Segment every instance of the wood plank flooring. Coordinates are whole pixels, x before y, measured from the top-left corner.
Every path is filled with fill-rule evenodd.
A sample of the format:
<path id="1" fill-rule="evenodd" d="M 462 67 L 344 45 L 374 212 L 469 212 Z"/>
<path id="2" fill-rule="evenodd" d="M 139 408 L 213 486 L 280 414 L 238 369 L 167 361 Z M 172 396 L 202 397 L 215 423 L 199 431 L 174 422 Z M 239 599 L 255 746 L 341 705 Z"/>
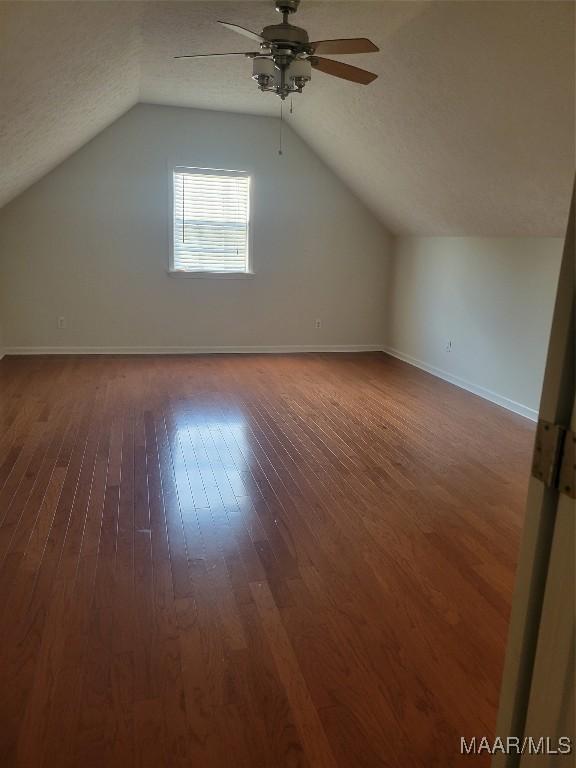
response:
<path id="1" fill-rule="evenodd" d="M 382 354 L 337 355 L 160 357 L 6 358 L 0 362 L 0 764 L 5 768 L 213 767 L 258 768 L 446 768 L 463 765 L 488 766 L 489 758 L 459 756 L 460 738 L 493 734 L 533 434 L 531 423 Z"/>

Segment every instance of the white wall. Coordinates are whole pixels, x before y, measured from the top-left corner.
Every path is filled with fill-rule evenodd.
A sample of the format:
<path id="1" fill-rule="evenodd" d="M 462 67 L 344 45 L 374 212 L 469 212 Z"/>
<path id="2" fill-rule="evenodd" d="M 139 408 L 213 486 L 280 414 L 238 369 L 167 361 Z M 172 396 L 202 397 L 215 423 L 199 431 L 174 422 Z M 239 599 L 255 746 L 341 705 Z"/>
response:
<path id="1" fill-rule="evenodd" d="M 382 226 L 296 135 L 286 128 L 284 156 L 278 157 L 278 119 L 140 104 L 0 212 L 0 302 L 3 306 L 6 351 L 38 351 L 50 349 L 255 347 L 260 348 L 382 346 L 386 310 L 382 298 L 386 292 L 389 240 Z M 170 217 L 169 198 L 172 165 L 243 169 L 253 174 L 254 278 L 179 278 L 167 275 Z M 66 329 L 57 329 L 57 317 L 66 317 Z M 322 320 L 322 328 L 315 329 L 315 318 Z"/>
<path id="2" fill-rule="evenodd" d="M 561 238 L 539 238 L 412 237 L 396 239 L 388 295 L 388 349 L 391 353 L 534 419 L 538 407 L 563 243 Z M 451 352 L 446 349 L 449 340 L 452 344 Z"/>

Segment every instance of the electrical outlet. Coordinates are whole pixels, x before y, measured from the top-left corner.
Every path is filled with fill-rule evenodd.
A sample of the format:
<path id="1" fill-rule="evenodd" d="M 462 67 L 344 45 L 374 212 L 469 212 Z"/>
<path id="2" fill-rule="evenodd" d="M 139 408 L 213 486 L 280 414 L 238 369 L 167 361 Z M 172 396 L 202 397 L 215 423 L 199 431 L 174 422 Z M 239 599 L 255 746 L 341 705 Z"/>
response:
<path id="1" fill-rule="evenodd" d="M 61 316 L 57 318 L 57 328 L 61 330 L 66 328 L 66 321 L 65 317 Z"/>
<path id="2" fill-rule="evenodd" d="M 314 324 L 316 329 L 320 329 L 322 325 L 321 319 L 316 319 Z"/>
<path id="3" fill-rule="evenodd" d="M 451 352 L 452 350 L 452 340 L 448 340 L 445 349 L 447 352 Z"/>

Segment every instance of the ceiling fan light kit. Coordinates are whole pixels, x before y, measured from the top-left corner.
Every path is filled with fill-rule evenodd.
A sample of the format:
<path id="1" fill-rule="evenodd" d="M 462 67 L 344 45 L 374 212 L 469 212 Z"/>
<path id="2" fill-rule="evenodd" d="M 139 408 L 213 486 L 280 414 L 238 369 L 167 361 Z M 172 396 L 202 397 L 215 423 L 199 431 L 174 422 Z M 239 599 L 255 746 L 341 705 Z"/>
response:
<path id="1" fill-rule="evenodd" d="M 255 57 L 253 61 L 253 78 L 258 84 L 260 90 L 286 94 L 296 92 L 301 93 L 303 88 L 310 79 L 312 66 L 308 59 L 296 59 L 292 61 L 285 68 L 279 69 L 273 60 L 265 57 Z"/>
<path id="2" fill-rule="evenodd" d="M 283 17 L 281 23 L 267 26 L 259 34 L 238 25 L 225 22 L 218 22 L 228 29 L 258 42 L 261 50 L 255 52 L 220 54 L 201 54 L 181 56 L 175 58 L 197 58 L 209 56 L 231 56 L 238 55 L 253 59 L 252 76 L 261 91 L 273 92 L 283 100 L 293 93 L 301 93 L 306 84 L 311 80 L 312 68 L 355 83 L 366 85 L 376 79 L 377 75 L 366 70 L 316 55 L 321 54 L 333 55 L 378 52 L 378 47 L 366 38 L 339 39 L 310 42 L 307 31 L 290 23 L 288 19 L 298 8 L 301 0 L 276 0 L 275 5 L 276 9 Z"/>

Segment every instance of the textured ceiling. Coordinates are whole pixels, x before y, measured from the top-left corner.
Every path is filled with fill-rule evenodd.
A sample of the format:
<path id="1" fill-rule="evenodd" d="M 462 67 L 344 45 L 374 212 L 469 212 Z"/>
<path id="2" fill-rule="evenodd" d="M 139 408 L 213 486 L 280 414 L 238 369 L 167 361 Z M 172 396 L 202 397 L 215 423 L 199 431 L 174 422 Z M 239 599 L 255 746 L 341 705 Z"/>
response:
<path id="1" fill-rule="evenodd" d="M 340 57 L 379 73 L 379 80 L 365 88 L 317 73 L 303 95 L 294 98 L 294 113 L 287 117 L 295 129 L 393 231 L 422 234 L 515 235 L 561 235 L 564 231 L 574 170 L 574 5 L 570 2 L 502 2 L 478 1 L 404 2 L 305 0 L 294 21 L 307 28 L 312 38 L 368 35 L 382 48 L 380 54 Z M 253 44 L 215 24 L 221 18 L 257 30 L 278 20 L 270 2 L 0 2 L 0 204 L 12 198 L 138 101 L 277 116 L 280 102 L 275 96 L 259 93 L 250 76 L 250 62 L 239 58 L 174 62 L 175 54 L 250 50 Z"/>
<path id="2" fill-rule="evenodd" d="M 139 86 L 139 6 L 133 3 L 85 2 L 4 2 L 0 1 L 0 207 L 66 158 L 137 102 Z"/>

